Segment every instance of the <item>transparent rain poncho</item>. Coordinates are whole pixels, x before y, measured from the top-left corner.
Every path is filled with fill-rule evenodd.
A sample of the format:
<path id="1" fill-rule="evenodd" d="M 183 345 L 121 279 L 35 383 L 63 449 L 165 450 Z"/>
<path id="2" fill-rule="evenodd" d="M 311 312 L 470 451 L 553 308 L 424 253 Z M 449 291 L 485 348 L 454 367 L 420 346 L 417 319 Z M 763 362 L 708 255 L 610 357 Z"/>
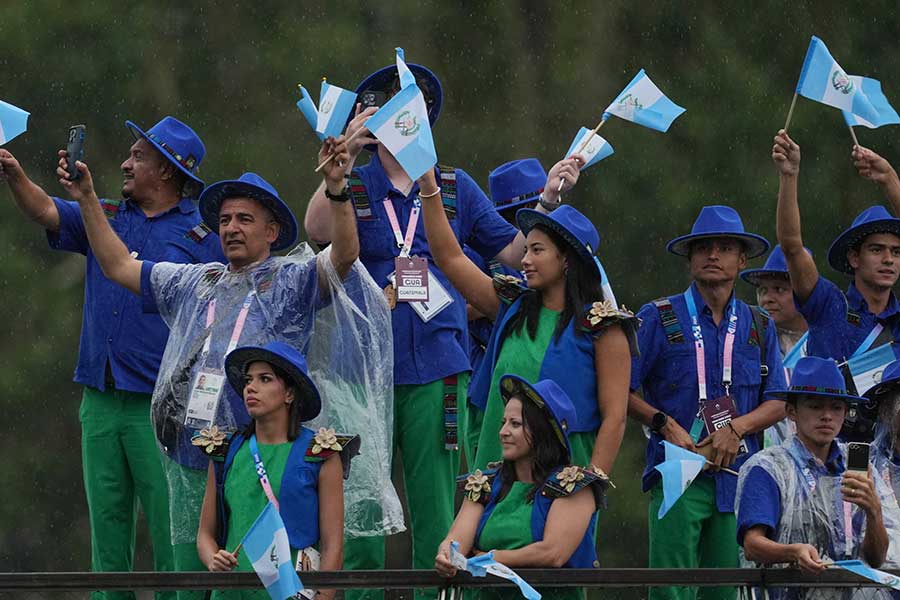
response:
<path id="1" fill-rule="evenodd" d="M 342 281 L 329 259 L 330 248 L 316 256 L 304 242 L 285 257 L 275 257 L 234 273 L 222 264 L 193 265 L 155 264 L 150 276 L 150 290 L 142 289 L 146 304 L 154 303 L 171 330 L 152 399 L 152 416 L 169 484 L 172 543 L 187 543 L 195 541 L 209 461 L 204 449 L 191 442 L 203 429 L 207 435 L 212 426 L 229 433 L 242 429 L 249 421 L 241 396 L 225 382 L 210 425 L 185 424 L 191 389 L 197 386 L 201 372 L 213 374 L 224 372 L 224 357 L 237 331 L 236 346 L 260 345 L 276 339 L 294 346 L 306 355 L 310 373 L 322 396 L 322 413 L 305 427 L 333 427 L 336 431 L 359 434 L 363 443 L 344 486 L 345 533 L 352 537 L 392 534 L 404 529 L 401 504 L 390 479 L 393 426 L 393 356 L 390 315 L 381 291 L 358 260 Z"/>
<path id="2" fill-rule="evenodd" d="M 900 439 L 900 389 L 896 389 L 878 397 L 879 405 L 878 409 L 879 413 L 875 431 L 875 437 L 870 450 L 870 459 L 874 470 L 877 471 L 888 487 L 895 502 L 899 504 L 900 494 Z M 900 516 L 890 524 L 885 522 L 890 542 L 885 568 L 900 569 Z"/>
<path id="3" fill-rule="evenodd" d="M 736 512 L 740 515 L 744 487 L 753 468 L 761 467 L 774 479 L 780 492 L 781 515 L 772 539 L 781 544 L 805 543 L 815 547 L 821 560 L 827 562 L 862 558 L 861 549 L 866 527 L 866 514 L 860 507 L 842 500 L 840 474 L 834 475 L 815 472 L 809 465 L 810 454 L 805 451 L 799 438 L 794 437 L 777 446 L 769 448 L 756 454 L 743 465 L 740 471 L 736 499 Z M 798 599 L 813 598 L 827 600 L 877 598 L 890 598 L 889 590 L 876 588 L 769 588 L 769 597 L 773 599 Z M 897 507 L 892 494 L 878 473 L 872 473 L 881 503 L 886 528 L 897 527 Z M 743 567 L 758 566 L 746 559 L 742 549 L 741 562 Z M 839 444 L 846 464 L 847 448 L 845 444 Z M 790 566 L 785 564 L 771 565 L 776 568 Z"/>

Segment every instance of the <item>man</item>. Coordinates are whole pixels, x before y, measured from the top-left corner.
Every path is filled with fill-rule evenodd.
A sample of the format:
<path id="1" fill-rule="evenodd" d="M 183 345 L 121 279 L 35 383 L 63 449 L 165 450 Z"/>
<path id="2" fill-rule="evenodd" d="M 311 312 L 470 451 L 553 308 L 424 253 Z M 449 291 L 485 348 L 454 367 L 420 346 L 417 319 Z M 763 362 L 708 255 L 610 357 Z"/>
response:
<path id="1" fill-rule="evenodd" d="M 465 402 L 470 367 L 466 347 L 466 303 L 433 262 L 419 214 L 418 184 L 410 179 L 393 155 L 366 130 L 352 143 L 347 167 L 360 241 L 360 259 L 386 295 L 391 306 L 394 347 L 394 396 L 395 447 L 401 453 L 412 531 L 412 568 L 431 569 L 438 545 L 454 519 L 455 477 L 459 469 L 457 419 L 459 406 Z M 436 174 L 440 182 L 442 200 L 458 239 L 480 254 L 519 269 L 525 243 L 514 227 L 502 219 L 471 177 L 460 169 L 441 167 Z M 435 290 L 427 303 L 397 302 L 391 276 L 400 253 L 428 259 L 428 277 Z M 349 569 L 376 569 L 384 567 L 384 539 L 347 539 L 345 567 Z M 384 100 L 400 89 L 396 66 L 387 66 L 367 77 L 357 88 L 361 102 L 379 98 Z M 317 242 L 329 242 L 330 218 L 326 209 L 328 200 L 320 187 L 310 200 L 304 222 L 308 233 Z M 432 126 L 439 115 L 443 97 L 440 82 L 431 71 L 420 65 L 408 64 L 425 98 Z M 347 131 L 348 138 L 363 127 L 376 108 L 371 105 L 351 119 Z M 369 164 L 353 170 L 353 164 L 364 146 L 375 152 Z M 559 192 L 554 188 L 545 192 L 545 200 L 551 209 L 558 204 Z M 382 592 L 364 592 L 360 596 L 379 597 Z M 565 168 L 578 169 L 573 158 Z"/>
<path id="2" fill-rule="evenodd" d="M 172 529 L 192 542 L 195 538 L 209 457 L 220 457 L 227 448 L 227 436 L 250 421 L 240 397 L 224 383 L 224 357 L 235 345 L 261 344 L 274 340 L 286 342 L 307 354 L 317 385 L 329 387 L 335 408 L 359 400 L 343 422 L 327 424 L 342 427 L 356 418 L 367 423 L 375 417 L 365 386 L 357 398 L 345 398 L 334 391 L 338 378 L 366 381 L 365 376 L 375 378 L 384 361 L 389 361 L 390 343 L 382 330 L 365 329 L 370 323 L 387 325 L 387 314 L 377 289 L 359 266 L 353 267 L 358 251 L 355 223 L 340 164 L 347 160 L 346 143 L 328 138 L 321 152 L 336 152 L 336 158 L 324 171 L 331 200 L 332 246 L 318 257 L 302 247 L 287 257 L 272 257 L 272 252 L 292 247 L 297 237 L 297 221 L 275 189 L 257 174 L 245 173 L 239 179 L 219 182 L 206 189 L 200 198 L 200 211 L 207 225 L 218 229 L 227 264 L 184 265 L 138 260 L 112 233 L 95 202 L 91 175 L 85 163 L 76 163 L 82 178 L 71 182 L 62 166 L 58 171 L 61 183 L 80 204 L 92 248 L 107 277 L 140 296 L 146 310 L 158 310 L 171 329 L 153 399 L 153 416 L 172 495 Z M 176 565 L 179 570 L 205 570 L 195 553 Z M 376 458 L 388 450 L 371 446 L 364 451 L 374 462 L 361 470 L 377 474 Z M 378 492 L 366 489 L 368 497 L 390 501 L 389 473 Z M 336 376 L 321 375 L 329 364 Z M 369 428 L 368 437 L 374 441 L 377 429 Z M 203 390 L 196 390 L 198 379 L 204 378 Z M 327 300 L 329 311 L 316 311 Z M 349 521 L 347 527 L 359 527 L 359 522 Z M 346 362 L 328 361 L 336 355 Z M 340 420 L 333 410 L 328 418 Z M 362 313 L 366 318 L 345 317 Z"/>
<path id="3" fill-rule="evenodd" d="M 894 503 L 884 483 L 863 457 L 861 470 L 853 470 L 853 462 L 847 459 L 847 445 L 835 442 L 849 408 L 863 399 L 848 394 L 842 375 L 832 359 L 806 357 L 797 362 L 790 387 L 773 394 L 787 401 L 787 415 L 796 424 L 797 436 L 783 445 L 766 449 L 752 457 L 740 471 L 737 499 L 738 537 L 748 562 L 769 565 L 781 563 L 795 564 L 807 574 L 822 573 L 829 561 L 861 559 L 876 569 L 884 562 L 889 545 L 882 502 Z M 777 598 L 822 597 L 823 589 L 788 588 L 768 591 Z M 854 590 L 834 590 L 834 597 L 852 597 Z"/>
<path id="4" fill-rule="evenodd" d="M 97 571 L 131 571 L 135 536 L 136 505 L 139 501 L 147 518 L 154 549 L 154 568 L 158 571 L 173 569 L 173 550 L 170 539 L 168 493 L 149 418 L 151 397 L 169 331 L 159 316 L 142 313 L 140 300 L 104 276 L 89 243 L 80 205 L 52 197 L 28 178 L 18 161 L 7 150 L 0 150 L 0 175 L 7 181 L 17 206 L 26 217 L 45 229 L 51 248 L 84 254 L 87 258 L 82 328 L 75 381 L 84 386 L 81 408 L 83 472 L 91 526 L 92 570 Z M 122 164 L 124 200 L 94 199 L 93 209 L 102 217 L 121 246 L 141 259 L 193 263 L 216 261 L 222 256 L 218 238 L 204 224 L 192 200 L 204 186 L 197 173 L 206 151 L 202 141 L 190 127 L 172 117 L 166 117 L 146 132 L 129 120 L 125 123 L 135 138 L 128 157 Z M 94 592 L 96 598 L 134 598 L 131 592 Z"/>
<path id="5" fill-rule="evenodd" d="M 800 148 L 782 129 L 775 138 L 772 155 L 780 180 L 777 214 L 777 236 L 785 256 L 793 290 L 802 313 L 809 325 L 808 354 L 816 356 L 829 357 L 841 362 L 889 342 L 900 339 L 900 306 L 892 290 L 900 274 L 900 219 L 894 218 L 881 206 L 873 206 L 865 210 L 854 220 L 853 224 L 834 241 L 828 251 L 828 262 L 833 268 L 853 278 L 845 294 L 837 286 L 820 275 L 811 256 L 803 250 L 798 202 L 798 180 L 800 164 Z M 862 176 L 877 182 L 890 202 L 895 213 L 900 209 L 900 179 L 887 161 L 870 150 L 856 146 L 853 151 L 854 163 Z M 900 344 L 893 344 L 894 355 L 900 358 Z"/>
<path id="6" fill-rule="evenodd" d="M 738 213 L 728 206 L 704 206 L 690 234 L 673 239 L 667 246 L 670 253 L 687 257 L 692 283 L 686 292 L 646 304 L 637 315 L 643 323 L 637 334 L 642 355 L 633 359 L 629 414 L 651 430 L 642 490 L 652 492 L 649 508 L 650 568 L 737 567 L 739 551 L 735 542 L 734 496 L 736 482 L 734 476 L 714 468 L 694 482 L 663 519 L 656 518 L 663 496 L 659 473 L 653 468 L 665 459 L 661 440 L 704 454 L 717 467 L 736 469 L 759 448 L 756 434 L 784 417 L 784 402 L 767 398 L 769 390 L 784 388 L 784 375 L 777 337 L 768 317 L 735 298 L 734 282 L 747 260 L 765 253 L 769 243 L 760 236 L 745 231 Z M 651 588 L 649 598 L 735 598 L 735 589 L 729 588 L 672 588 Z"/>
<path id="7" fill-rule="evenodd" d="M 808 327 L 805 320 L 796 307 L 790 283 L 790 278 L 783 253 L 780 246 L 776 245 L 762 268 L 741 271 L 740 277 L 755 287 L 758 305 L 770 315 L 775 325 L 783 360 L 786 380 L 789 384 L 791 371 L 798 360 L 807 354 Z M 780 444 L 794 433 L 793 421 L 786 417 L 765 431 L 764 438 L 764 448 Z"/>

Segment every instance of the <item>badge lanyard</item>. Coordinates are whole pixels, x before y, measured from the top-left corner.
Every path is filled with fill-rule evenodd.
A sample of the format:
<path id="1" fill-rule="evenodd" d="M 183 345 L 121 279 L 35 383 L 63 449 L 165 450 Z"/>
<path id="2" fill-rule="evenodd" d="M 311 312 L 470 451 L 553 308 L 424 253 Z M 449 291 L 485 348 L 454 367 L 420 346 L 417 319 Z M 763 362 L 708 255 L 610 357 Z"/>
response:
<path id="1" fill-rule="evenodd" d="M 884 328 L 882 324 L 878 323 L 872 330 L 850 357 L 851 359 L 859 356 L 869 350 L 869 349 L 874 343 Z"/>
<path id="2" fill-rule="evenodd" d="M 383 203 L 386 212 L 396 241 L 397 247 L 400 248 L 400 257 L 405 258 L 409 256 L 413 242 L 419 216 L 421 209 L 421 201 L 417 196 L 413 202 L 413 206 L 407 226 L 405 237 L 401 234 L 400 226 L 397 215 L 390 199 L 386 197 Z"/>
<path id="3" fill-rule="evenodd" d="M 249 442 L 250 446 L 250 450 L 254 461 L 258 478 L 265 494 L 269 501 L 275 506 L 277 511 L 279 508 L 279 503 L 275 496 L 268 478 L 264 464 L 260 456 L 256 437 L 254 433 L 250 438 Z"/>
<path id="4" fill-rule="evenodd" d="M 256 290 L 251 290 L 247 295 L 237 317 L 232 335 L 224 355 L 226 356 L 237 347 L 238 342 L 246 321 L 253 298 L 256 294 Z M 215 318 L 216 300 L 212 298 L 208 305 L 206 321 L 206 328 L 210 329 Z M 207 356 L 210 350 L 212 334 L 210 333 L 204 342 L 202 353 L 203 356 Z"/>

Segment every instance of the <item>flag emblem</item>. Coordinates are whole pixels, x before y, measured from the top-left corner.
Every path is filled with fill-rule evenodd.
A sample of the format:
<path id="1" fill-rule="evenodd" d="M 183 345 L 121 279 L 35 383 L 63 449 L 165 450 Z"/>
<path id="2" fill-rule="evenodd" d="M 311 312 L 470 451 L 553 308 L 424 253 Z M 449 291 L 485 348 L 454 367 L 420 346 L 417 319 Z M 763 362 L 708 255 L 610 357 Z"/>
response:
<path id="1" fill-rule="evenodd" d="M 320 112 L 324 114 L 326 114 L 330 112 L 334 106 L 334 103 L 329 100 L 325 100 L 322 104 L 320 108 Z"/>
<path id="2" fill-rule="evenodd" d="M 414 135 L 420 130 L 420 124 L 412 111 L 406 110 L 396 117 L 394 126 L 402 136 L 406 137 Z"/>
<path id="3" fill-rule="evenodd" d="M 834 89 L 846 95 L 852 93 L 854 87 L 852 81 L 845 73 L 840 70 L 835 70 L 831 79 L 832 85 Z"/>
<path id="4" fill-rule="evenodd" d="M 632 117 L 636 111 L 644 108 L 637 96 L 629 93 L 624 96 L 619 102 L 620 108 Z"/>

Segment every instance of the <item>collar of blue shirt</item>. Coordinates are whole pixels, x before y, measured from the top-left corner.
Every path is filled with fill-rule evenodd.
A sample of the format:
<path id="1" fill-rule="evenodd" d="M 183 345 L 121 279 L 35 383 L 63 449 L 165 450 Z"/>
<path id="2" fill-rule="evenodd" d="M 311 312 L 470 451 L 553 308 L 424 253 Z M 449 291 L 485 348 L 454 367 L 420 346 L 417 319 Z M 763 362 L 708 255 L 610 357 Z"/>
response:
<path id="1" fill-rule="evenodd" d="M 846 293 L 849 307 L 857 311 L 869 310 L 865 299 L 856 287 L 855 283 L 851 282 Z M 892 292 L 886 309 L 881 313 L 875 316 L 881 319 L 886 319 L 900 312 L 900 304 L 897 299 L 895 294 Z"/>

